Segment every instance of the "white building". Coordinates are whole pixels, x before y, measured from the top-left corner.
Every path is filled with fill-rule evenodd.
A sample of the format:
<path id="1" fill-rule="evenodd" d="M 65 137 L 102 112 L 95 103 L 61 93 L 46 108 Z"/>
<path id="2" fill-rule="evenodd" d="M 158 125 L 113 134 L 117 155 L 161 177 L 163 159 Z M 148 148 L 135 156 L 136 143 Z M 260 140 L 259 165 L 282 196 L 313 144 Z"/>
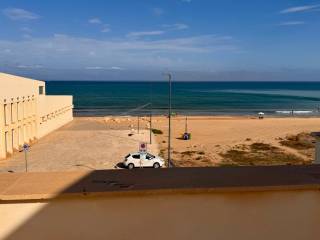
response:
<path id="1" fill-rule="evenodd" d="M 24 143 L 30 143 L 35 140 L 40 138 L 69 122 L 73 119 L 73 101 L 72 96 L 50 96 L 46 95 L 45 82 L 39 81 L 2 73 L 0 73 L 0 159 L 5 158 L 19 150 Z"/>

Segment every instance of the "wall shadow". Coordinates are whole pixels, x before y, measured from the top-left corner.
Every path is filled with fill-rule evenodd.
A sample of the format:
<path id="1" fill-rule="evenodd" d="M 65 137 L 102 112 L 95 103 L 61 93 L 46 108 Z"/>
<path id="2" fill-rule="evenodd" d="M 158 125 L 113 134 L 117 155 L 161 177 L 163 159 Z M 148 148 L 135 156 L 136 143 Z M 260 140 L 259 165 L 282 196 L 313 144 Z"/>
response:
<path id="1" fill-rule="evenodd" d="M 295 239 L 315 239 L 316 234 L 320 234 L 318 226 L 320 211 L 320 194 L 318 190 L 320 185 L 320 166 L 307 166 L 247 167 L 199 168 L 148 169 L 92 171 L 78 181 L 67 187 L 51 200 L 9 201 L 2 204 L 14 205 L 15 211 L 21 212 L 34 207 L 34 213 L 4 239 L 140 239 L 231 239 L 232 235 L 236 239 L 269 239 L 278 235 L 287 240 L 289 236 Z M 299 232 L 292 229 L 300 224 Z"/>

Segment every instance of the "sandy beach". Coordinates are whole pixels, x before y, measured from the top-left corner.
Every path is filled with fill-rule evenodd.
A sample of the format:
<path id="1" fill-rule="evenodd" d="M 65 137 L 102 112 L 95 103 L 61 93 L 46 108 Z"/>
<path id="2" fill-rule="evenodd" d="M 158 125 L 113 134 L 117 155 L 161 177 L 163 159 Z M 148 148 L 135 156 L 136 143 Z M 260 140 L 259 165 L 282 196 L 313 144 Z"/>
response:
<path id="1" fill-rule="evenodd" d="M 250 117 L 197 117 L 188 117 L 188 130 L 191 134 L 191 141 L 185 141 L 180 139 L 185 130 L 185 117 L 172 117 L 172 146 L 173 158 L 177 164 L 179 161 L 181 166 L 217 166 L 224 160 L 221 155 L 232 149 L 243 148 L 255 143 L 264 143 L 278 148 L 285 153 L 292 154 L 304 160 L 306 163 L 313 159 L 314 146 L 309 147 L 306 152 L 280 144 L 281 140 L 285 140 L 289 136 L 294 136 L 300 133 L 309 133 L 315 131 L 319 131 L 320 125 L 320 118 L 266 118 L 262 120 Z M 154 119 L 154 127 L 163 131 L 163 135 L 157 135 L 157 140 L 164 155 L 166 155 L 167 141 L 168 120 L 162 116 Z"/>
<path id="2" fill-rule="evenodd" d="M 313 158 L 314 146 L 309 144 L 306 148 L 293 147 L 280 143 L 289 137 L 302 133 L 308 134 L 313 131 L 318 131 L 320 127 L 320 118 L 266 118 L 262 120 L 248 117 L 216 117 L 196 116 L 188 118 L 188 130 L 191 134 L 191 141 L 180 140 L 185 128 L 185 117 L 172 117 L 172 156 L 175 166 L 219 166 L 227 162 L 237 163 L 234 159 L 228 160 L 229 156 L 223 154 L 230 153 L 257 158 L 261 160 L 262 155 L 274 156 L 269 154 L 276 152 L 275 158 L 279 158 L 279 162 L 269 162 L 267 158 L 261 165 L 276 164 L 283 164 L 281 159 L 285 157 L 284 164 L 297 163 L 309 163 Z M 97 169 L 114 169 L 127 153 L 137 151 L 140 142 L 149 142 L 149 118 L 140 117 L 139 122 L 140 129 L 138 134 L 138 117 L 108 117 L 84 117 L 76 118 L 69 124 L 39 140 L 32 145 L 28 155 L 29 171 L 67 171 Z M 153 117 L 152 128 L 162 131 L 162 134 L 152 134 L 152 144 L 147 148 L 154 154 L 159 154 L 166 158 L 168 130 L 168 118 L 159 116 Z M 24 156 L 23 152 L 18 152 L 8 159 L 0 161 L 0 172 L 19 172 L 24 171 Z M 261 162 L 251 162 L 247 165 L 259 165 Z M 257 155 L 252 155 L 252 151 Z"/>

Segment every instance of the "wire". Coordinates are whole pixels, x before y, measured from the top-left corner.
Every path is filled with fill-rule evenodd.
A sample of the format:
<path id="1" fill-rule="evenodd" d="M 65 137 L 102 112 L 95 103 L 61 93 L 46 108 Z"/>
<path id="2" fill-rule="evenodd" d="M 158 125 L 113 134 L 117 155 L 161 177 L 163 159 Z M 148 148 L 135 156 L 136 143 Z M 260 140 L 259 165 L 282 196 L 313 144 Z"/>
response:
<path id="1" fill-rule="evenodd" d="M 135 112 L 145 108 L 149 106 L 151 103 L 146 103 L 148 104 L 145 104 L 136 108 L 132 109 L 131 109 L 128 111 L 121 114 L 119 115 L 121 116 L 128 115 L 128 113 Z"/>

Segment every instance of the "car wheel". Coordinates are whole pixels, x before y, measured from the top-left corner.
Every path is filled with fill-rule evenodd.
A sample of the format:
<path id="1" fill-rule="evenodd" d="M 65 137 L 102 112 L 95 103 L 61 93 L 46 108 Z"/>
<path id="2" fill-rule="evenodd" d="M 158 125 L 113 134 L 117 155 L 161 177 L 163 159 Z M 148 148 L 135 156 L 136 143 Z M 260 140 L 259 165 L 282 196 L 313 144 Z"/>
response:
<path id="1" fill-rule="evenodd" d="M 128 169 L 133 169 L 134 168 L 134 164 L 131 163 L 128 165 Z"/>
<path id="2" fill-rule="evenodd" d="M 153 168 L 160 168 L 160 164 L 158 163 L 154 163 Z"/>

